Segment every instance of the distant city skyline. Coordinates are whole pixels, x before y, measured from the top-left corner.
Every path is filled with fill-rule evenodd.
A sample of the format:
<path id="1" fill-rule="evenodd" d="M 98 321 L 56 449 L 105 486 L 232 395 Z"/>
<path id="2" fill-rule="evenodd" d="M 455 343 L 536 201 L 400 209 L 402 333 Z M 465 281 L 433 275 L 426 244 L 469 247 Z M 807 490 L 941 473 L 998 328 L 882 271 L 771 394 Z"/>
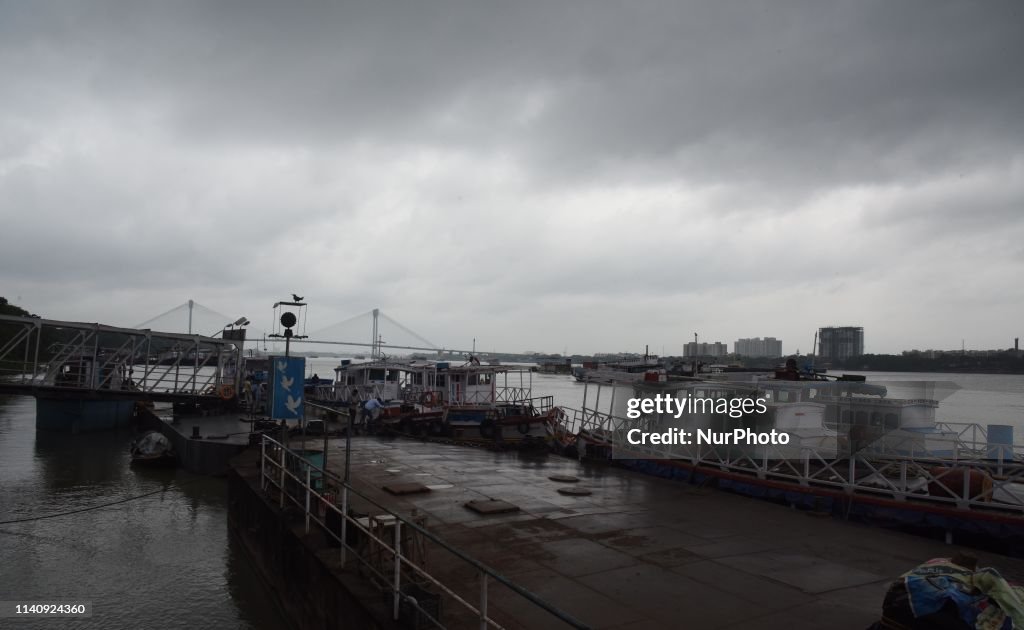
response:
<path id="1" fill-rule="evenodd" d="M 753 357 L 779 357 L 783 356 L 783 352 L 782 341 L 773 337 L 767 337 L 763 338 L 758 337 L 754 338 L 746 338 L 738 339 L 734 344 L 734 354 L 739 355 Z"/>
<path id="2" fill-rule="evenodd" d="M 523 343 L 523 349 L 484 345 L 485 339 L 476 338 L 480 352 L 492 352 L 516 354 L 588 355 L 609 354 L 644 354 L 644 343 L 635 348 L 616 349 L 593 344 L 590 350 L 577 350 L 564 347 L 539 350 Z M 899 354 L 911 351 L 941 353 L 961 351 L 961 343 L 967 352 L 985 352 L 1000 351 L 1013 348 L 1014 338 L 1009 338 L 1005 344 L 989 347 L 972 345 L 965 339 L 956 341 L 955 345 L 945 347 L 937 345 L 899 346 L 886 350 L 872 348 L 870 342 L 874 335 L 872 331 L 864 345 L 864 354 Z M 237 318 L 216 312 L 201 304 L 197 304 L 194 325 L 196 334 L 212 335 Z M 667 356 L 688 356 L 687 344 L 692 344 L 692 332 L 690 341 L 671 344 L 648 343 L 651 353 Z M 176 321 L 159 320 L 146 326 L 167 332 L 186 332 L 188 318 L 183 313 Z M 256 321 L 249 326 L 249 340 L 262 339 L 265 330 L 268 334 L 274 330 L 271 326 L 259 326 L 261 319 L 269 324 L 269 308 L 264 317 L 249 318 Z M 41 311 L 15 297 L 3 296 L 13 304 L 50 319 L 77 321 L 85 321 Z M 805 346 L 788 343 L 781 356 L 810 355 L 815 336 L 813 331 Z M 370 328 L 368 323 L 364 329 L 353 330 L 343 340 L 363 343 L 370 342 Z M 100 323 L 135 327 L 139 321 L 110 321 L 116 318 L 116 314 L 109 319 L 101 319 Z M 388 340 L 406 333 L 395 329 L 384 329 L 384 348 L 388 348 Z M 319 328 L 329 328 L 331 324 L 325 326 L 315 316 L 311 322 L 307 322 L 307 332 L 314 332 Z M 735 341 L 730 353 L 728 346 L 724 351 L 719 347 L 706 356 L 736 355 Z M 464 346 L 457 344 L 446 344 L 444 348 L 466 350 L 472 348 L 474 338 L 470 337 Z M 406 342 L 410 345 L 421 345 L 411 336 Z M 329 345 L 321 345 L 317 351 L 329 352 Z M 763 339 L 774 339 L 781 344 L 782 338 L 764 337 Z M 230 309 L 234 313 L 243 313 L 243 309 Z M 727 345 L 723 342 L 716 340 L 709 343 Z M 402 343 L 401 338 L 391 343 Z M 742 337 L 737 340 L 758 338 Z M 274 342 L 268 340 L 268 348 Z"/>

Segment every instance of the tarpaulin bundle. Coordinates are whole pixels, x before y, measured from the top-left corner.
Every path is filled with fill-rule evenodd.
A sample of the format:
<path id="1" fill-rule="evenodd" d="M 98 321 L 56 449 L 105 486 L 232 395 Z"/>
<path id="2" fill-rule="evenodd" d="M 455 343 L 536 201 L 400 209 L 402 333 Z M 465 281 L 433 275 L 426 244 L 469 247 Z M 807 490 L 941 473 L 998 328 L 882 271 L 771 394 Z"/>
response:
<path id="1" fill-rule="evenodd" d="M 1008 630 L 1024 627 L 1024 587 L 1009 584 L 994 568 L 975 569 L 973 558 L 959 556 L 955 558 L 939 558 L 930 560 L 907 572 L 891 585 L 883 605 L 883 618 L 877 627 L 898 630 L 926 628 L 958 630 Z"/>

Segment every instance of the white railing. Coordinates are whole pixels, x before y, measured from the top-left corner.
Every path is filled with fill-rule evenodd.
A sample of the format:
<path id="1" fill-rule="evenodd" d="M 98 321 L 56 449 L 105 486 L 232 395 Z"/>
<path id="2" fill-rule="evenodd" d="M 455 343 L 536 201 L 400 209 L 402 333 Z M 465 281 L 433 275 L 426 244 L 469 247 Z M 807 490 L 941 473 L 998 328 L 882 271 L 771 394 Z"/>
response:
<path id="1" fill-rule="evenodd" d="M 496 402 L 513 403 L 523 403 L 527 402 L 532 398 L 531 388 L 511 387 L 497 387 L 495 391 L 495 396 Z"/>
<path id="2" fill-rule="evenodd" d="M 222 385 L 237 387 L 240 352 L 234 341 L 201 336 L 114 327 L 105 325 L 0 315 L 0 328 L 10 335 L 0 346 L 0 375 L 17 377 L 4 380 L 7 386 L 19 385 L 26 389 L 57 389 L 68 391 L 123 393 L 127 397 L 131 392 L 196 396 L 216 396 L 228 390 L 219 390 Z M 164 355 L 172 357 L 170 365 L 161 365 L 157 359 Z"/>
<path id="3" fill-rule="evenodd" d="M 801 447 L 796 458 L 792 446 L 776 445 L 631 445 L 626 440 L 627 431 L 634 428 L 644 429 L 643 419 L 633 420 L 617 417 L 590 409 L 564 409 L 570 413 L 564 424 L 566 433 L 582 437 L 588 444 L 607 445 L 612 449 L 608 455 L 616 459 L 678 460 L 713 471 L 735 473 L 757 479 L 772 479 L 789 482 L 804 487 L 821 487 L 853 494 L 885 495 L 898 501 L 915 500 L 967 510 L 982 508 L 1017 516 L 1024 516 L 1024 462 L 1018 459 L 995 457 L 988 459 L 974 447 L 957 441 L 949 441 L 957 449 L 952 456 L 935 455 L 925 450 L 901 452 L 897 441 L 878 451 L 869 448 L 853 453 L 826 453 L 811 447 Z"/>
<path id="4" fill-rule="evenodd" d="M 504 627 L 488 612 L 490 582 L 503 585 L 521 597 L 528 605 L 541 609 L 571 628 L 584 629 L 588 626 L 488 567 L 466 555 L 430 532 L 420 523 L 406 518 L 383 506 L 345 481 L 317 466 L 265 434 L 261 444 L 260 469 L 260 487 L 263 492 L 269 494 L 276 492 L 279 508 L 292 504 L 303 511 L 306 533 L 315 524 L 340 545 L 340 562 L 345 569 L 350 555 L 390 594 L 392 619 L 399 620 L 403 602 L 435 627 L 446 628 L 440 619 L 439 609 L 429 609 L 403 591 L 403 578 L 431 585 L 457 604 L 473 619 L 481 630 Z M 477 573 L 476 604 L 469 602 L 471 595 L 459 595 L 453 585 L 445 584 L 440 577 L 429 572 L 422 558 L 416 558 L 407 545 L 403 545 L 403 532 L 412 532 L 473 569 Z M 349 514 L 350 493 L 380 510 L 380 514 L 360 519 Z M 368 550 L 350 546 L 348 542 L 351 526 L 368 544 Z M 340 490 L 341 506 L 336 505 L 334 497 L 318 488 L 326 489 L 325 480 Z M 331 511 L 340 521 L 340 532 L 335 532 L 327 523 L 327 515 Z M 393 528 L 391 540 L 385 540 L 383 532 Z"/>

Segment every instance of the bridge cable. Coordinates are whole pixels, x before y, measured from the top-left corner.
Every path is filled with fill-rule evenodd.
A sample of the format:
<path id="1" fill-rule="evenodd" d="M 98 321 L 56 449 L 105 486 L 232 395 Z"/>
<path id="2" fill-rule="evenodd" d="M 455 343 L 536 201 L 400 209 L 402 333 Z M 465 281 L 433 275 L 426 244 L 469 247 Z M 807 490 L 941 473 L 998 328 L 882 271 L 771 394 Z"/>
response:
<path id="1" fill-rule="evenodd" d="M 154 317 L 132 327 L 140 329 L 150 323 L 169 315 L 175 311 L 183 308 L 187 308 L 187 302 L 180 305 L 174 307 Z"/>
<path id="2" fill-rule="evenodd" d="M 427 345 L 438 350 L 438 346 L 406 327 L 387 315 L 381 312 L 379 316 L 388 322 Z"/>
<path id="3" fill-rule="evenodd" d="M 311 333 L 310 336 L 318 337 L 331 330 L 332 329 L 340 327 L 372 314 L 372 310 L 371 310 L 338 322 L 336 322 Z"/>

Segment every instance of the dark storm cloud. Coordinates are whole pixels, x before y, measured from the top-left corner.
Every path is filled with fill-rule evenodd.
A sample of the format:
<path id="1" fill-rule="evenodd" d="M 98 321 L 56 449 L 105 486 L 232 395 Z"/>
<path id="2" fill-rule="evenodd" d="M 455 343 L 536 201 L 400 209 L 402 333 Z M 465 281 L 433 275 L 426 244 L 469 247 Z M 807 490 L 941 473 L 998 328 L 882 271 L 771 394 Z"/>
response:
<path id="1" fill-rule="evenodd" d="M 476 150 L 515 150 L 557 171 L 634 163 L 633 168 L 726 181 L 762 178 L 822 182 L 888 179 L 966 165 L 1015 146 L 1023 131 L 1024 84 L 1012 72 L 1024 49 L 1024 21 L 1017 3 L 721 3 L 527 3 L 460 3 L 450 2 L 314 6 L 238 3 L 132 3 L 104 12 L 77 3 L 47 12 L 27 8 L 9 25 L 6 49 L 18 44 L 27 85 L 51 80 L 30 70 L 57 72 L 79 90 L 70 102 L 96 100 L 145 109 L 189 140 L 298 146 L 349 142 L 444 143 Z M 33 90 L 60 94 L 59 87 Z"/>
<path id="2" fill-rule="evenodd" d="M 864 305 L 902 299 L 928 273 L 961 282 L 964 250 L 987 247 L 989 281 L 972 284 L 975 303 L 993 304 L 983 327 L 1002 339 L 1013 325 L 1012 299 L 995 287 L 1020 273 L 1024 183 L 1024 82 L 1017 67 L 1024 54 L 1024 16 L 1017 2 L 702 2 L 581 2 L 288 4 L 256 3 L 0 3 L 0 217 L 0 281 L 6 293 L 24 294 L 28 308 L 62 317 L 103 318 L 105 305 L 85 296 L 114 289 L 137 311 L 118 324 L 144 320 L 160 291 L 186 298 L 198 290 L 250 313 L 297 287 L 316 296 L 324 324 L 380 304 L 399 305 L 436 339 L 476 326 L 511 346 L 637 344 L 634 319 L 641 311 L 664 343 L 684 342 L 693 326 L 720 327 L 723 340 L 757 334 L 799 335 L 836 317 L 892 330 L 876 337 L 898 349 L 925 312 L 918 304 L 901 320 Z M 703 316 L 710 295 L 716 309 L 765 314 L 771 323 L 731 318 Z M 929 332 L 977 324 L 973 308 L 965 305 Z M 811 303 L 797 322 L 778 303 Z M 580 309 L 608 314 L 590 325 L 574 316 Z M 449 326 L 430 319 L 443 310 L 456 311 Z"/>

